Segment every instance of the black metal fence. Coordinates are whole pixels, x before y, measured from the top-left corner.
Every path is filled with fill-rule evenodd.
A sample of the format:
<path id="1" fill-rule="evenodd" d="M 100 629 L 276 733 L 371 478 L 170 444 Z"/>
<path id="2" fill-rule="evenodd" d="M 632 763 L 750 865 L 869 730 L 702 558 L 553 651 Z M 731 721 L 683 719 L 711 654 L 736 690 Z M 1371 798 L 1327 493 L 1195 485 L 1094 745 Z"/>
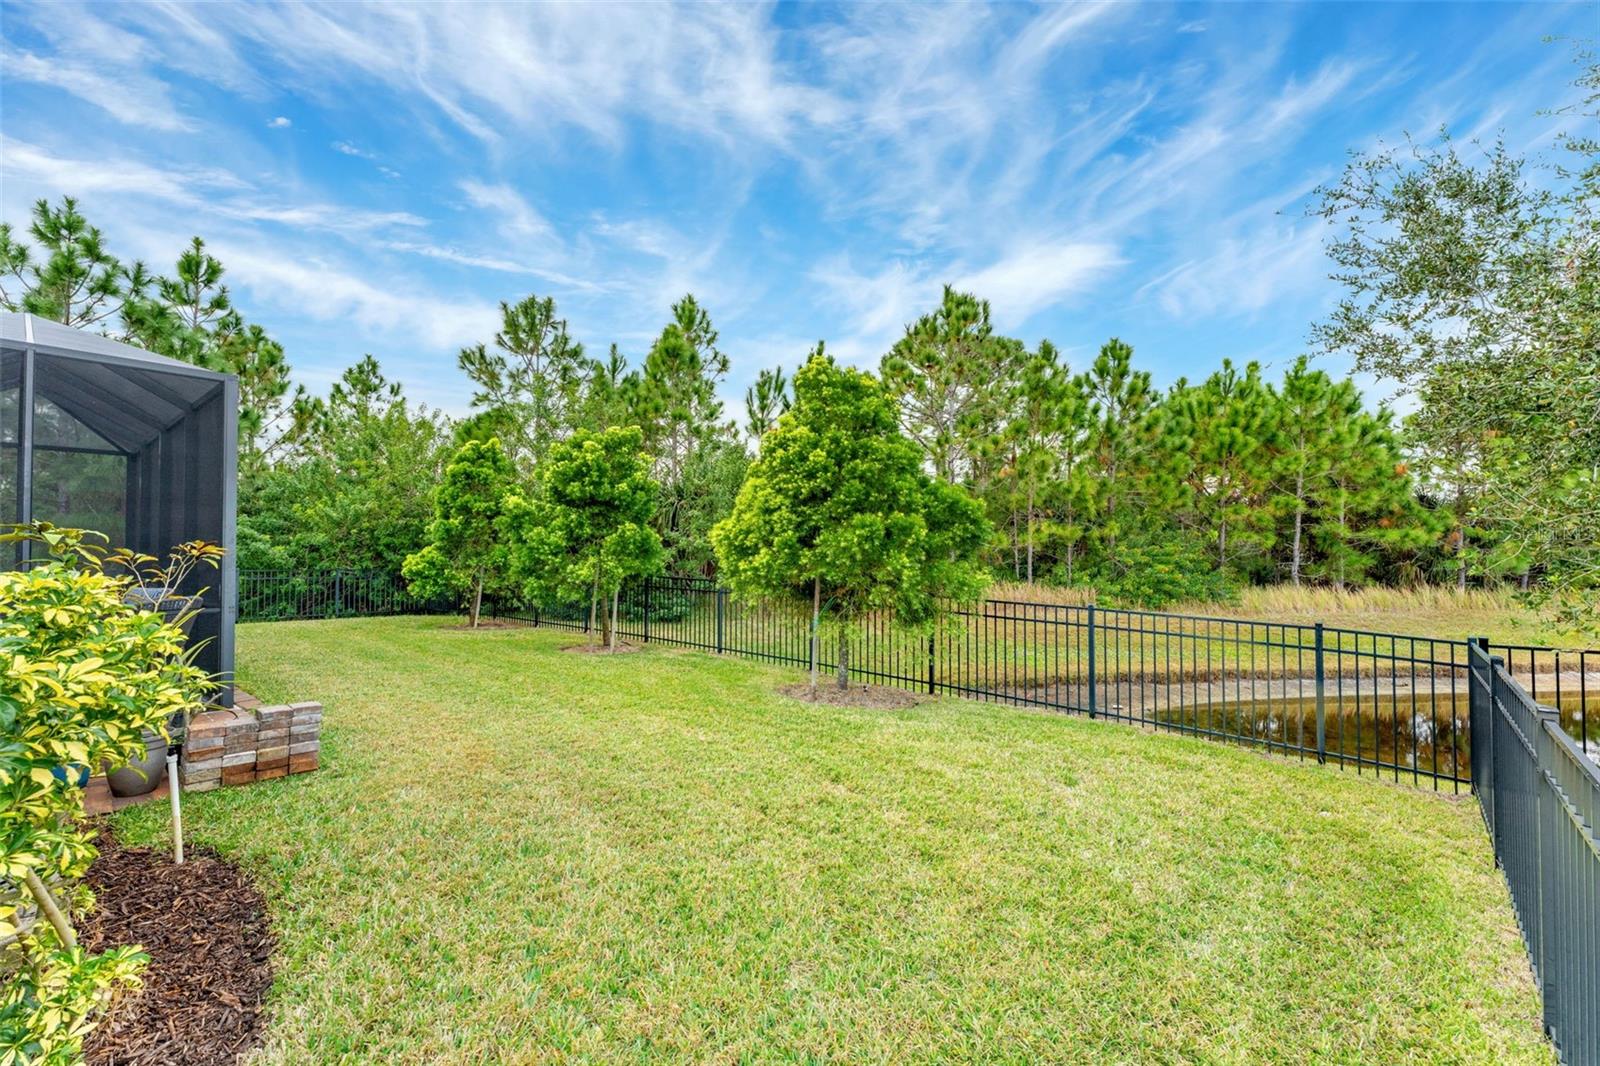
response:
<path id="1" fill-rule="evenodd" d="M 833 673 L 844 650 L 854 680 L 1076 713 L 1250 745 L 1401 781 L 1458 791 L 1471 782 L 1470 642 L 1335 627 L 991 599 L 947 608 L 933 627 L 908 631 L 880 612 L 823 633 L 819 668 Z M 620 636 L 799 666 L 809 664 L 810 618 L 806 601 L 744 603 L 707 578 L 668 577 L 630 583 L 619 600 Z M 240 571 L 239 621 L 451 612 L 455 605 L 413 597 L 396 574 L 329 569 L 325 571 Z M 1506 671 L 1537 701 L 1559 712 L 1561 725 L 1582 751 L 1600 750 L 1600 651 L 1495 645 Z M 582 631 L 588 624 L 586 604 L 487 606 L 499 618 Z"/>
<path id="2" fill-rule="evenodd" d="M 1459 791 L 1471 781 L 1469 642 L 1331 627 L 1080 606 L 992 600 L 949 608 L 932 628 L 908 632 L 883 614 L 868 615 L 843 631 L 833 628 L 821 640 L 820 669 L 833 673 L 844 649 L 852 679 L 1004 703 L 1042 707 L 1256 746 L 1395 780 Z M 803 667 L 809 664 L 810 619 L 806 602 L 742 602 L 706 578 L 658 578 L 627 586 L 620 597 L 618 635 Z M 1582 749 L 1600 741 L 1600 652 L 1519 646 L 1495 648 L 1522 686 L 1559 709 L 1563 726 Z M 491 607 L 497 617 L 582 631 L 589 626 L 585 605 Z"/>
<path id="3" fill-rule="evenodd" d="M 404 579 L 389 572 L 348 569 L 333 569 L 308 571 L 240 570 L 239 577 L 237 621 L 246 622 L 408 614 L 450 613 L 456 609 L 451 602 L 420 599 L 408 591 Z"/>
<path id="4" fill-rule="evenodd" d="M 1507 670 L 1507 660 L 1474 645 L 1470 650 L 1470 725 L 1477 742 L 1472 751 L 1473 780 L 1497 861 L 1503 870 L 1543 1000 L 1545 1025 L 1565 1063 L 1600 1063 L 1600 809 L 1600 771 L 1563 727 L 1556 709 L 1541 706 Z"/>

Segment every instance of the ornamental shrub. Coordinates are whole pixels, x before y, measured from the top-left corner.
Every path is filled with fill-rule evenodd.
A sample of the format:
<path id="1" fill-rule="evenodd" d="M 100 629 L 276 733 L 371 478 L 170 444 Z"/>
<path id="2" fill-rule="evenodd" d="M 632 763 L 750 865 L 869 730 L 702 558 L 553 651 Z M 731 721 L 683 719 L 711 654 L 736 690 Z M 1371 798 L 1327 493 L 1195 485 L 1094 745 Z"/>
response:
<path id="1" fill-rule="evenodd" d="M 84 891 L 69 890 L 97 855 L 91 833 L 81 828 L 84 798 L 75 773 L 54 774 L 59 767 L 119 768 L 145 753 L 144 730 L 164 733 L 169 716 L 200 706 L 212 686 L 209 676 L 191 663 L 180 624 L 124 602 L 135 577 L 107 574 L 105 564 L 130 558 L 105 552 L 93 535 L 39 523 L 0 535 L 0 543 L 28 539 L 46 548 L 48 558 L 28 570 L 0 572 L 0 881 L 0 943 L 11 942 L 0 954 L 0 1064 L 76 1062 L 95 1013 L 115 989 L 135 983 L 144 956 L 131 946 L 96 955 L 65 945 L 42 917 L 30 928 L 22 928 L 30 876 L 57 887 L 51 892 L 65 911 L 91 902 Z"/>

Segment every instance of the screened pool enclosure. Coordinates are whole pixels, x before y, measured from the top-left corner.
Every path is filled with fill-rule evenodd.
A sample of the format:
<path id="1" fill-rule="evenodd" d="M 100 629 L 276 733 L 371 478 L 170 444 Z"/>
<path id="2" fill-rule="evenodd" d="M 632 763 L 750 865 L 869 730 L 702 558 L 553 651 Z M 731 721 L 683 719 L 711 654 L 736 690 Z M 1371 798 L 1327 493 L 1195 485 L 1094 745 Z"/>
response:
<path id="1" fill-rule="evenodd" d="M 39 520 L 102 531 L 112 542 L 164 559 L 171 546 L 197 538 L 219 543 L 228 549 L 220 571 L 198 569 L 180 594 L 205 589 L 192 640 L 205 642 L 197 660 L 202 667 L 232 679 L 236 590 L 235 523 L 238 380 L 25 313 L 0 313 L 0 514 L 5 522 Z M 37 548 L 26 544 L 3 546 L 0 566 L 26 566 Z"/>

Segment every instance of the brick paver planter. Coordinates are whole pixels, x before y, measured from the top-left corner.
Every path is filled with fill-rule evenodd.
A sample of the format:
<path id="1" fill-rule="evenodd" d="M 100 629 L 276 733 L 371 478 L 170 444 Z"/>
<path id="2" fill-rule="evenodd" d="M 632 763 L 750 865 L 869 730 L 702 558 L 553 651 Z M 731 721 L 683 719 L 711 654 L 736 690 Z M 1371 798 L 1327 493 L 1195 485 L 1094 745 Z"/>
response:
<path id="1" fill-rule="evenodd" d="M 184 791 L 200 791 L 267 780 L 318 769 L 322 705 L 313 701 L 281 705 L 265 705 L 244 693 L 236 693 L 234 709 L 205 711 L 191 719 L 180 764 Z"/>

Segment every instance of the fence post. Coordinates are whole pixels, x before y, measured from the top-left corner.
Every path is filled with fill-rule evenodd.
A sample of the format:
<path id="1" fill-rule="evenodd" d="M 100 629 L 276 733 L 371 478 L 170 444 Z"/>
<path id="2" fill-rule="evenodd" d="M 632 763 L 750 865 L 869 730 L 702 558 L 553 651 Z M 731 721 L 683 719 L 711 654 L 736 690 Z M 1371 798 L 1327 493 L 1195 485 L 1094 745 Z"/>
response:
<path id="1" fill-rule="evenodd" d="M 648 576 L 644 581 L 643 588 L 642 621 L 642 641 L 647 644 L 650 639 L 650 592 L 653 582 Z"/>
<path id="2" fill-rule="evenodd" d="M 1479 771 L 1487 773 L 1490 763 L 1488 754 L 1492 749 L 1492 718 L 1483 712 L 1488 705 L 1488 679 L 1481 677 L 1471 646 L 1475 645 L 1483 654 L 1484 659 L 1488 658 L 1488 639 L 1482 636 L 1469 639 L 1468 662 L 1468 684 L 1469 688 L 1468 717 L 1469 765 L 1472 779 L 1471 792 L 1480 796 L 1480 806 L 1483 802 L 1483 793 L 1479 786 Z M 1479 748 L 1480 738 L 1484 747 Z"/>
<path id="3" fill-rule="evenodd" d="M 1504 662 L 1499 656 L 1490 656 L 1489 685 L 1486 705 L 1489 721 L 1489 748 L 1488 771 L 1495 792 L 1490 823 L 1490 834 L 1496 867 L 1503 867 L 1499 827 L 1500 795 L 1497 787 L 1500 779 L 1498 772 L 1498 753 L 1494 738 L 1499 717 L 1498 699 L 1500 671 Z"/>
<path id="4" fill-rule="evenodd" d="M 1096 624 L 1096 606 L 1092 603 L 1087 606 L 1088 632 L 1087 647 L 1088 669 L 1088 712 L 1090 719 L 1095 719 L 1097 708 L 1096 654 L 1095 628 Z"/>
<path id="5" fill-rule="evenodd" d="M 1563 1030 L 1560 1007 L 1564 998 L 1560 995 L 1561 971 L 1557 949 L 1551 942 L 1551 936 L 1558 931 L 1560 916 L 1556 913 L 1561 893 L 1557 878 L 1571 876 L 1570 870 L 1559 870 L 1560 858 L 1555 842 L 1546 831 L 1547 810 L 1561 811 L 1560 800 L 1549 779 L 1547 768 L 1554 765 L 1550 732 L 1561 733 L 1560 711 L 1532 702 L 1536 727 L 1532 740 L 1536 754 L 1534 780 L 1536 823 L 1535 861 L 1539 876 L 1537 915 L 1540 927 L 1540 979 L 1546 1032 L 1554 1034 Z"/>
<path id="6" fill-rule="evenodd" d="M 1324 624 L 1319 622 L 1314 626 L 1314 670 L 1316 737 L 1317 759 L 1320 765 L 1326 763 L 1325 675 L 1324 649 L 1325 645 Z"/>
<path id="7" fill-rule="evenodd" d="M 718 587 L 715 591 L 716 597 L 716 653 L 721 654 L 724 650 L 724 626 L 726 590 Z"/>
<path id="8" fill-rule="evenodd" d="M 928 693 L 933 696 L 936 692 L 936 677 L 935 660 L 936 638 L 934 633 L 930 632 L 928 637 L 927 658 L 927 683 Z"/>

